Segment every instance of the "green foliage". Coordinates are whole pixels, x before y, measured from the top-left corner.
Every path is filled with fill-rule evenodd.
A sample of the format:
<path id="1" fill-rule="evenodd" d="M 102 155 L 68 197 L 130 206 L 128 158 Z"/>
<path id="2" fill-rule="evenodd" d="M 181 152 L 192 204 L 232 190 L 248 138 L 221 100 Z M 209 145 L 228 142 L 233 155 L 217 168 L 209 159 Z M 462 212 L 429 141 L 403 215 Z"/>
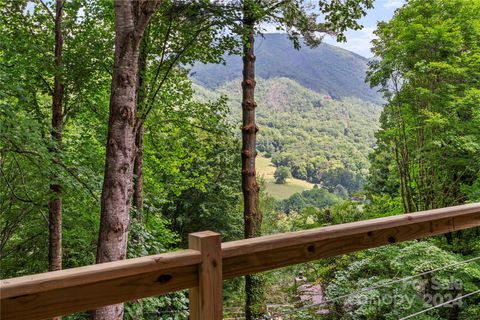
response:
<path id="1" fill-rule="evenodd" d="M 286 183 L 286 179 L 290 177 L 291 175 L 290 170 L 288 167 L 284 166 L 281 166 L 277 168 L 274 174 L 275 180 L 276 178 L 275 183 L 280 184 L 284 184 Z"/>
<path id="2" fill-rule="evenodd" d="M 0 92 L 1 113 L 0 118 L 0 156 L 1 176 L 0 201 L 3 205 L 1 218 L 3 243 L 0 248 L 2 263 L 1 274 L 2 278 L 47 271 L 48 225 L 48 211 L 46 205 L 51 196 L 49 186 L 52 175 L 61 181 L 64 201 L 64 267 L 72 267 L 93 263 L 95 250 L 98 222 L 97 216 L 103 166 L 106 118 L 109 89 L 109 76 L 104 67 L 110 70 L 112 40 L 109 19 L 102 20 L 106 14 L 101 5 L 89 3 L 69 2 L 64 5 L 65 16 L 64 25 L 69 34 L 64 49 L 64 64 L 67 69 L 62 73 L 65 86 L 65 97 L 63 142 L 59 158 L 54 162 L 49 152 L 52 148 L 50 137 L 50 120 L 51 94 L 54 71 L 53 50 L 53 24 L 45 7 L 36 3 L 26 8 L 26 2 L 3 2 L 0 7 L 5 22 L 2 26 L 0 51 L 2 88 Z M 82 10 L 85 19 L 76 19 Z"/>
<path id="3" fill-rule="evenodd" d="M 27 9 L 20 3 L 7 2 L 1 4 L 2 16 L 10 23 L 2 25 L 1 41 L 0 140 L 0 158 L 1 178 L 0 190 L 2 241 L 0 248 L 2 278 L 47 271 L 48 211 L 45 207 L 50 196 L 49 183 L 52 175 L 61 179 L 63 188 L 63 215 L 64 267 L 74 267 L 94 263 L 98 231 L 98 214 L 105 155 L 104 151 L 110 89 L 113 34 L 113 12 L 110 3 L 65 2 L 66 15 L 65 62 L 66 107 L 60 163 L 53 165 L 49 151 L 51 90 L 53 75 L 53 33 L 48 12 L 41 4 L 35 4 Z M 191 84 L 183 71 L 173 66 L 159 91 L 152 115 L 145 123 L 145 224 L 133 223 L 130 230 L 129 258 L 177 249 L 188 230 L 214 229 L 224 234 L 225 239 L 238 238 L 241 233 L 238 142 L 233 136 L 224 99 L 201 104 L 192 98 Z M 142 309 L 148 314 L 163 303 L 163 299 L 152 298 L 140 305 L 129 305 L 127 314 L 138 316 Z M 202 37 L 203 57 L 198 49 L 179 62 L 185 63 L 198 59 L 212 62 L 217 53 L 206 54 L 211 43 Z M 177 207 L 183 219 L 173 219 L 173 206 Z M 179 47 L 185 37 L 176 41 Z M 185 300 L 181 294 L 178 301 Z M 162 78 L 166 70 L 162 69 Z"/>
<path id="4" fill-rule="evenodd" d="M 469 185 L 463 185 L 462 187 L 462 191 L 466 196 L 467 200 L 470 202 L 479 202 L 480 200 L 480 177 L 478 178 L 477 178 L 473 184 Z"/>
<path id="5" fill-rule="evenodd" d="M 153 297 L 141 299 L 138 302 L 125 305 L 125 318 L 128 319 L 157 320 L 155 319 L 164 320 L 181 320 L 188 319 L 188 300 L 186 292 L 174 292 L 162 296 L 158 298 Z"/>
<path id="6" fill-rule="evenodd" d="M 303 37 L 303 43 L 311 47 L 319 45 L 323 38 L 323 34 L 327 34 L 336 37 L 337 41 L 341 42 L 346 40 L 344 32 L 351 28 L 357 30 L 363 27 L 357 20 L 365 16 L 366 10 L 373 7 L 373 0 L 352 0 L 345 2 L 341 2 L 334 0 L 319 2 L 318 8 L 316 4 L 302 0 L 276 1 L 261 2 L 252 0 L 242 0 L 240 3 L 241 12 L 243 17 L 241 26 L 236 25 L 233 29 L 245 39 L 251 31 L 255 31 L 261 34 L 263 30 L 260 27 L 262 23 L 268 23 L 276 26 L 277 30 L 283 30 L 291 41 L 296 49 L 299 49 L 301 45 L 301 37 Z"/>
<path id="7" fill-rule="evenodd" d="M 353 193 L 362 189 L 364 183 L 362 175 L 353 173 L 350 171 L 343 168 L 334 168 L 336 169 L 331 169 L 325 172 L 321 177 L 322 184 L 330 191 L 340 195 L 346 198 L 349 196 L 349 192 Z"/>
<path id="8" fill-rule="evenodd" d="M 257 175 L 262 181 L 262 185 L 264 189 L 267 193 L 273 197 L 278 200 L 286 199 L 295 193 L 304 191 L 312 189 L 314 185 L 306 181 L 295 178 L 289 178 L 285 184 L 276 184 L 274 175 L 276 168 L 271 162 L 269 158 L 267 158 L 262 155 L 258 155 L 256 158 L 256 163 Z"/>
<path id="9" fill-rule="evenodd" d="M 456 266 L 421 277 L 416 277 L 386 285 L 393 279 L 404 278 L 441 267 L 461 262 L 461 258 L 439 248 L 427 241 L 422 241 L 369 250 L 364 258 L 353 263 L 343 270 L 337 271 L 326 289 L 327 297 L 330 299 L 374 286 L 379 287 L 346 299 L 339 299 L 332 308 L 343 315 L 340 319 L 362 319 L 367 318 L 398 319 L 429 307 L 428 297 L 432 296 L 439 300 L 447 301 L 459 295 L 477 290 L 480 273 L 480 265 L 472 263 Z M 459 311 L 454 308 L 441 308 L 430 315 L 435 315 L 435 319 L 444 319 L 455 315 Z M 465 301 L 460 307 L 465 307 Z M 461 312 L 475 312 L 470 310 Z M 464 308 L 468 310 L 472 308 Z"/>
<path id="10" fill-rule="evenodd" d="M 480 1 L 448 0 L 429 0 L 425 1 L 411 1 L 395 14 L 394 18 L 388 23 L 379 23 L 373 50 L 377 58 L 371 61 L 368 78 L 373 86 L 380 85 L 388 101 L 381 118 L 381 129 L 377 135 L 379 143 L 375 154 L 372 185 L 384 182 L 384 190 L 376 190 L 393 194 L 396 187 L 394 181 L 399 178 L 399 193 L 403 200 L 405 212 L 453 205 L 465 202 L 468 191 L 478 177 L 480 148 L 478 141 L 480 124 L 478 116 L 480 65 L 480 33 L 478 12 L 480 8 Z M 390 149 L 394 153 L 389 157 Z"/>
<path id="11" fill-rule="evenodd" d="M 301 193 L 296 193 L 286 200 L 282 201 L 282 208 L 283 212 L 287 213 L 296 212 L 302 212 L 306 207 L 312 207 L 320 209 L 329 207 L 340 200 L 336 196 L 324 189 L 317 186 L 310 190 L 306 190 Z"/>
<path id="12" fill-rule="evenodd" d="M 466 308 L 460 312 L 459 316 L 459 320 L 463 320 L 476 319 L 480 317 L 480 305 L 478 304 L 473 304 L 471 305 L 470 305 Z"/>

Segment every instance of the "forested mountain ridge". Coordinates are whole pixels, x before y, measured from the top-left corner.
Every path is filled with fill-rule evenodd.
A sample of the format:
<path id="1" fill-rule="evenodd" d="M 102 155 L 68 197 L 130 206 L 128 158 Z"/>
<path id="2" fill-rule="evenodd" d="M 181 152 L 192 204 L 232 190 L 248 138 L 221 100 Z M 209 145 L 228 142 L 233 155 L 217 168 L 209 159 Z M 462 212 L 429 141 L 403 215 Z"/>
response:
<path id="1" fill-rule="evenodd" d="M 325 93 L 336 99 L 347 97 L 355 97 L 367 101 L 379 104 L 383 103 L 382 96 L 375 89 L 371 89 L 365 81 L 368 59 L 349 51 L 323 43 L 315 48 L 310 48 L 303 44 L 300 50 L 296 50 L 285 34 L 272 33 L 257 37 L 255 46 L 256 54 L 256 74 L 261 78 L 267 79 L 278 77 L 286 77 L 296 81 L 305 87 L 319 93 Z M 241 76 L 241 57 L 233 55 L 224 56 L 225 64 L 208 64 L 196 63 L 191 71 L 191 76 L 197 83 L 210 89 L 215 89 Z"/>
<path id="2" fill-rule="evenodd" d="M 304 87 L 294 80 L 286 78 L 271 78 L 265 80 L 260 78 L 257 83 L 257 122 L 259 127 L 257 149 L 265 155 L 272 158 L 272 162 L 278 167 L 283 166 L 289 167 L 293 177 L 324 185 L 329 191 L 334 191 L 336 187 L 344 187 L 351 193 L 360 189 L 369 167 L 368 155 L 372 152 L 375 142 L 374 132 L 378 127 L 378 121 L 381 110 L 380 106 L 354 98 L 333 99 L 327 94 L 318 93 Z M 197 85 L 193 86 L 198 97 L 207 100 L 213 100 L 223 95 L 227 97 L 233 120 L 241 119 L 241 89 L 238 80 L 228 82 L 213 91 Z"/>

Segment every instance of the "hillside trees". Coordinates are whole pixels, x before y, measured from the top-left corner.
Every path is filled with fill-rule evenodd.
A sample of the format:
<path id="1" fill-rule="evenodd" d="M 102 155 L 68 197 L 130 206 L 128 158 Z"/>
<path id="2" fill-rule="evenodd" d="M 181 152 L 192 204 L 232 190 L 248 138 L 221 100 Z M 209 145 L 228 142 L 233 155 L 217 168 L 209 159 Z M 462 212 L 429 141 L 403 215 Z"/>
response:
<path id="1" fill-rule="evenodd" d="M 376 143 L 374 133 L 379 127 L 378 120 L 382 107 L 352 98 L 346 98 L 342 100 L 327 100 L 324 95 L 312 91 L 287 78 L 258 79 L 255 92 L 257 104 L 263 106 L 256 111 L 256 121 L 262 129 L 257 136 L 257 150 L 267 157 L 271 158 L 276 167 L 285 166 L 289 168 L 293 177 L 318 184 L 333 191 L 339 183 L 348 189 L 349 194 L 353 194 L 363 187 L 370 166 L 368 157 Z M 241 117 L 240 102 L 242 98 L 235 82 L 228 82 L 213 93 L 200 88 L 199 93 L 207 99 L 211 99 L 220 95 L 225 95 L 229 97 L 228 103 L 232 111 L 232 117 Z M 268 34 L 260 46 L 264 51 L 276 44 L 283 49 L 287 44 L 285 38 L 270 45 L 271 38 L 277 40 L 281 36 Z M 344 134 L 347 120 L 349 131 L 348 135 Z"/>
<path id="2" fill-rule="evenodd" d="M 288 214 L 295 212 L 301 212 L 308 207 L 312 207 L 321 209 L 330 207 L 341 200 L 333 194 L 324 189 L 314 185 L 314 188 L 310 190 L 306 190 L 300 193 L 296 193 L 287 199 L 283 200 L 281 204 L 283 211 Z"/>
<path id="3" fill-rule="evenodd" d="M 148 227 L 153 216 L 163 216 L 171 222 L 170 228 L 181 236 L 182 245 L 186 244 L 187 233 L 208 229 L 222 232 L 223 237 L 238 239 L 238 216 L 240 175 L 237 139 L 233 137 L 232 126 L 228 118 L 228 109 L 224 98 L 202 103 L 194 100 L 190 81 L 182 70 L 177 70 L 170 75 L 158 97 L 162 107 L 153 108 L 149 117 L 145 119 L 144 161 L 145 191 L 144 218 L 138 221 Z"/>
<path id="4" fill-rule="evenodd" d="M 369 78 L 371 85 L 380 85 L 388 101 L 381 116 L 381 130 L 377 133 L 378 145 L 371 157 L 372 167 L 369 183 L 373 205 L 369 210 L 381 214 L 395 214 L 450 206 L 478 200 L 475 191 L 478 187 L 480 146 L 478 142 L 480 136 L 478 115 L 480 68 L 480 19 L 476 13 L 480 8 L 480 1 L 446 0 L 433 0 L 421 1 L 413 0 L 397 11 L 391 22 L 379 24 L 373 50 L 378 59 L 372 60 Z M 372 268 L 372 259 L 368 259 L 368 266 L 355 276 L 356 280 L 368 284 L 364 275 L 382 268 L 388 272 L 413 274 L 411 268 L 415 267 L 418 272 L 434 268 L 429 259 L 437 261 L 479 256 L 477 230 L 473 229 L 419 242 L 372 250 L 381 254 L 376 261 L 387 261 L 381 256 L 388 256 L 390 261 L 401 261 L 400 265 L 390 264 Z M 475 306 L 479 301 L 465 299 L 462 304 L 454 308 L 440 309 L 430 315 L 441 319 L 465 319 L 477 317 L 478 311 Z M 458 270 L 450 272 L 448 276 L 454 279 L 462 279 L 462 295 L 478 288 L 478 265 L 468 264 Z M 357 314 L 388 314 L 384 307 L 372 309 L 364 304 L 357 304 L 352 311 L 352 306 L 343 305 L 340 309 Z M 394 312 L 409 314 L 426 308 L 417 302 L 405 312 L 399 309 Z M 428 285 L 412 295 L 415 299 L 430 294 Z M 348 271 L 337 273 L 337 280 L 349 278 L 352 274 Z M 463 278 L 466 274 L 475 276 L 469 279 Z M 422 256 L 422 261 L 414 261 L 417 256 Z M 358 261 L 357 266 L 364 265 L 365 261 Z"/>
<path id="5" fill-rule="evenodd" d="M 140 45 L 139 64 L 137 79 L 136 122 L 135 127 L 135 146 L 137 150 L 134 166 L 134 180 L 133 203 L 136 218 L 141 219 L 143 208 L 144 195 L 143 162 L 144 138 L 144 125 L 148 115 L 154 111 L 166 108 L 167 103 L 161 100 L 172 98 L 167 94 L 162 96 L 162 93 L 173 88 L 171 78 L 184 82 L 183 68 L 196 61 L 207 63 L 219 63 L 224 52 L 233 51 L 237 42 L 232 36 L 222 32 L 231 18 L 230 14 L 219 15 L 220 7 L 199 1 L 180 3 L 172 1 L 163 1 L 161 6 L 150 22 Z M 181 111 L 170 108 L 171 116 Z M 184 100 L 189 99 L 188 93 Z"/>
<path id="6" fill-rule="evenodd" d="M 344 206 L 349 202 L 337 204 L 331 207 L 335 223 L 449 206 L 477 200 L 475 191 L 478 187 L 479 125 L 478 121 L 479 47 L 479 1 L 443 0 L 412 1 L 396 12 L 391 22 L 381 22 L 376 33 L 379 38 L 373 42 L 376 59 L 372 60 L 369 78 L 372 85 L 380 85 L 388 101 L 381 116 L 381 129 L 377 134 L 378 143 L 375 152 L 370 156 L 371 166 L 368 188 L 372 204 L 367 204 L 364 209 Z M 332 299 L 391 279 L 430 271 L 438 267 L 478 256 L 478 230 L 469 230 L 445 237 L 434 237 L 420 241 L 388 246 L 337 259 L 326 268 L 334 273 L 323 275 L 322 280 L 326 285 L 326 297 Z M 468 263 L 457 269 L 435 273 L 434 280 L 427 276 L 425 286 L 412 285 L 370 290 L 353 298 L 333 303 L 329 317 L 347 319 L 374 318 L 400 318 L 439 303 L 433 302 L 425 305 L 425 297 L 434 294 L 432 285 L 439 281 L 450 285 L 461 278 L 461 288 L 442 287 L 434 292 L 445 300 L 451 295 L 465 294 L 478 289 L 478 265 Z M 478 317 L 477 298 L 463 300 L 461 305 L 450 308 L 439 308 L 426 314 L 427 318 L 450 319 L 466 319 Z M 410 297 L 411 303 L 392 300 L 387 303 L 371 303 L 384 296 Z M 350 258 L 348 265 L 340 263 Z"/>
<path id="7" fill-rule="evenodd" d="M 91 3 L 75 2 L 56 2 L 38 3 L 6 2 L 1 5 L 2 16 L 1 49 L 2 88 L 1 95 L 1 146 L 2 186 L 6 184 L 1 194 L 6 213 L 2 220 L 2 262 L 6 262 L 5 274 L 9 274 L 17 267 L 18 274 L 45 271 L 43 261 L 51 260 L 50 269 L 61 268 L 62 257 L 70 257 L 73 250 L 62 251 L 62 239 L 70 245 L 73 237 L 68 233 L 63 237 L 61 227 L 63 219 L 67 229 L 71 228 L 72 212 L 70 198 L 72 190 L 76 190 L 77 203 L 89 203 L 84 209 L 91 208 L 90 200 L 95 197 L 96 172 L 89 166 L 78 167 L 84 161 L 89 162 L 95 146 L 94 142 L 79 155 L 72 156 L 72 145 L 78 135 L 86 134 L 85 123 L 78 120 L 89 113 L 89 108 L 100 102 L 98 96 L 105 88 L 105 71 L 96 64 L 97 58 L 110 53 L 108 31 L 104 24 L 95 21 L 105 13 L 100 6 Z M 91 125 L 98 124 L 96 115 L 90 114 Z M 50 228 L 52 232 L 47 233 L 48 242 L 44 242 L 45 230 Z M 48 248 L 50 259 L 43 256 Z M 76 227 L 80 230 L 83 226 L 79 223 Z"/>
<path id="8" fill-rule="evenodd" d="M 284 77 L 297 82 L 303 87 L 323 95 L 327 99 L 331 101 L 354 97 L 363 101 L 380 105 L 384 103 L 381 93 L 377 92 L 377 88 L 371 88 L 365 82 L 365 74 L 369 60 L 352 52 L 324 43 L 314 48 L 306 46 L 303 40 L 299 39 L 302 50 L 296 50 L 286 33 L 272 33 L 267 29 L 264 34 L 256 36 L 256 54 L 258 61 L 255 74 L 260 78 L 265 80 Z M 191 77 L 204 87 L 211 89 L 217 89 L 227 82 L 236 81 L 241 74 L 241 57 L 228 55 L 225 59 L 226 64 L 210 64 L 206 65 L 196 64 Z M 296 88 L 286 88 L 279 94 L 279 98 L 283 96 L 288 92 L 295 91 Z"/>
<path id="9" fill-rule="evenodd" d="M 2 12 L 1 57 L 2 78 L 0 125 L 1 149 L 1 240 L 2 278 L 47 271 L 48 267 L 48 209 L 46 205 L 51 198 L 49 185 L 54 176 L 61 182 L 64 207 L 64 267 L 73 267 L 92 263 L 95 249 L 94 234 L 98 227 L 98 218 L 93 214 L 98 208 L 105 154 L 104 142 L 108 115 L 109 74 L 112 66 L 113 30 L 113 7 L 110 2 L 63 2 L 64 26 L 63 68 L 54 69 L 54 25 L 45 6 L 39 3 L 28 5 L 17 2 L 1 3 Z M 158 82 L 153 82 L 158 60 L 152 59 L 153 66 L 147 79 L 157 86 L 149 93 L 154 94 L 160 82 L 164 85 L 155 98 L 157 105 L 153 107 L 151 121 L 146 124 L 148 148 L 145 152 L 151 164 L 146 169 L 147 186 L 152 190 L 148 198 L 147 219 L 138 239 L 129 239 L 135 243 L 129 256 L 158 253 L 149 247 L 165 249 L 177 243 L 167 228 L 168 224 L 161 211 L 175 200 L 181 199 L 179 206 L 196 206 L 199 212 L 223 212 L 228 200 L 231 214 L 217 227 L 229 235 L 238 234 L 238 225 L 228 220 L 238 207 L 238 176 L 229 174 L 215 177 L 218 167 L 239 166 L 237 157 L 222 161 L 221 156 L 234 154 L 238 149 L 230 134 L 230 126 L 225 119 L 225 100 L 200 105 L 193 101 L 191 88 L 185 72 L 176 67 L 180 63 L 186 63 L 202 56 L 210 61 L 221 51 L 209 46 L 213 38 L 207 18 L 204 25 L 199 27 L 203 32 L 200 38 L 185 37 L 164 44 L 170 50 L 160 71 Z M 64 87 L 62 148 L 56 149 L 51 139 L 50 114 L 55 71 L 61 72 Z M 193 23 L 198 21 L 188 17 L 178 21 L 172 17 L 177 24 L 170 34 L 177 34 L 180 24 L 194 32 Z M 176 54 L 182 51 L 182 43 L 199 44 L 196 48 L 189 47 L 182 59 L 176 58 Z M 205 187 L 210 180 L 226 185 L 222 190 Z M 208 210 L 200 211 L 214 193 L 219 197 L 223 196 L 222 201 L 210 200 Z M 189 198 L 187 192 L 201 195 Z M 162 44 L 164 39 L 156 38 L 157 44 Z M 192 25 L 186 25 L 184 20 L 192 21 Z M 169 76 L 165 77 L 167 69 L 171 69 Z M 113 117 L 114 124 L 118 124 L 118 118 Z M 192 8 L 190 14 L 199 13 Z"/>
<path id="10" fill-rule="evenodd" d="M 462 192 L 461 185 L 470 185 L 478 178 L 480 146 L 478 142 L 479 130 L 478 108 L 480 69 L 479 61 L 480 51 L 480 39 L 479 19 L 476 13 L 480 7 L 480 1 L 444 0 L 424 1 L 411 1 L 387 23 L 381 23 L 376 33 L 379 38 L 374 41 L 373 51 L 378 58 L 372 62 L 369 78 L 372 85 L 381 85 L 388 101 L 381 118 L 382 130 L 378 133 L 379 147 L 376 151 L 379 155 L 389 148 L 393 148 L 393 157 L 400 182 L 400 191 L 405 212 L 410 212 L 465 203 L 465 196 Z"/>
<path id="11" fill-rule="evenodd" d="M 145 119 L 145 136 L 143 153 L 144 161 L 143 169 L 144 177 L 144 203 L 141 219 L 133 218 L 136 213 L 132 210 L 131 226 L 129 232 L 128 257 L 138 257 L 179 248 L 186 248 L 188 233 L 209 229 L 221 232 L 224 239 L 241 239 L 240 192 L 240 158 L 238 154 L 238 140 L 233 137 L 232 127 L 227 118 L 227 110 L 224 100 L 201 103 L 194 100 L 190 82 L 183 71 L 177 70 L 168 77 L 158 96 L 161 106 L 152 109 L 150 116 Z M 154 297 L 125 306 L 125 318 L 147 317 L 152 313 L 167 311 L 172 309 L 180 315 L 186 307 L 184 293 L 180 293 L 173 297 Z M 159 318 L 168 320 L 169 312 Z"/>

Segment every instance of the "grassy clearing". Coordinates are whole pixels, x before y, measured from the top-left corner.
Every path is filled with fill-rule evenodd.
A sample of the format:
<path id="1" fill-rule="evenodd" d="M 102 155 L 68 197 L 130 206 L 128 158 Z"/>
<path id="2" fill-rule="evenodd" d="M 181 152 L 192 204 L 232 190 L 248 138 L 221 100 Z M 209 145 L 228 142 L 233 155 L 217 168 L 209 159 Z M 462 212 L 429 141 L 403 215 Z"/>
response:
<path id="1" fill-rule="evenodd" d="M 279 200 L 285 199 L 298 192 L 301 192 L 307 189 L 312 189 L 314 185 L 306 181 L 293 178 L 288 178 L 286 184 L 281 185 L 275 183 L 274 173 L 276 168 L 272 163 L 270 159 L 259 155 L 256 160 L 256 165 L 259 178 L 263 179 L 265 182 L 266 191 L 273 197 Z"/>

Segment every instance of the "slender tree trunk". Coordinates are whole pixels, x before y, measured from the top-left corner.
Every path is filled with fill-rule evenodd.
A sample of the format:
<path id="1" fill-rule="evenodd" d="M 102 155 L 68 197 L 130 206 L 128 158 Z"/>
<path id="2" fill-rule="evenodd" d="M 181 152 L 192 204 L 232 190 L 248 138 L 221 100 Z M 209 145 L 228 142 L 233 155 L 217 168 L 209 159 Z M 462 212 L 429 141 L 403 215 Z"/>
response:
<path id="1" fill-rule="evenodd" d="M 258 205 L 259 187 L 256 178 L 256 170 L 255 166 L 256 154 L 256 133 L 258 130 L 255 119 L 255 113 L 256 103 L 254 95 L 255 85 L 255 77 L 254 34 L 252 29 L 248 37 L 248 41 L 244 44 L 243 63 L 242 100 L 243 121 L 242 134 L 242 188 L 244 199 L 245 238 L 249 238 L 254 237 L 260 234 L 261 217 Z"/>
<path id="2" fill-rule="evenodd" d="M 62 20 L 62 0 L 56 0 L 55 28 L 55 61 L 56 73 L 54 77 L 54 85 L 52 101 L 52 137 L 54 146 L 51 151 L 53 155 L 54 162 L 59 161 L 58 156 L 59 149 L 61 148 L 63 123 L 63 107 L 64 86 L 61 72 L 62 60 L 63 37 L 61 28 Z M 58 181 L 58 177 L 53 177 L 53 183 L 49 186 L 53 194 L 48 204 L 49 210 L 49 270 L 53 271 L 62 269 L 62 203 L 61 186 Z"/>
<path id="3" fill-rule="evenodd" d="M 133 217 L 139 221 L 143 221 L 144 186 L 143 167 L 144 135 L 144 116 L 139 116 L 136 120 L 136 129 L 135 144 L 137 152 L 134 164 L 134 186 L 133 201 L 132 203 L 135 209 Z M 137 91 L 137 96 L 136 105 L 137 113 L 140 113 L 144 111 L 144 106 L 146 98 L 145 89 L 145 79 L 147 66 L 149 34 L 149 30 L 148 26 L 143 37 L 140 46 L 140 50 L 138 64 Z"/>
<path id="4" fill-rule="evenodd" d="M 134 214 L 134 218 L 139 221 L 143 221 L 143 209 L 144 195 L 143 191 L 144 187 L 143 170 L 143 160 L 144 138 L 144 126 L 143 121 L 138 124 L 136 132 L 135 141 L 135 145 L 137 150 L 137 154 L 135 158 L 134 167 L 134 184 L 133 205 L 135 210 Z"/>
<path id="5" fill-rule="evenodd" d="M 153 0 L 145 1 L 118 0 L 114 2 L 115 8 L 115 55 L 110 102 L 110 111 L 106 150 L 106 159 L 101 202 L 101 217 L 96 262 L 100 263 L 125 259 L 127 251 L 128 231 L 130 220 L 131 199 L 133 192 L 133 170 L 136 152 L 135 141 L 137 72 L 140 47 L 140 42 L 149 20 L 158 8 L 160 1 Z M 123 319 L 123 304 L 118 304 L 95 310 L 94 319 L 98 320 Z"/>
<path id="6" fill-rule="evenodd" d="M 261 227 L 262 217 L 259 208 L 259 186 L 256 179 L 256 170 L 255 166 L 256 150 L 256 133 L 258 130 L 255 120 L 255 111 L 256 105 L 254 93 L 255 84 L 254 26 L 255 21 L 252 19 L 245 18 L 244 25 L 249 31 L 248 37 L 243 46 L 243 67 L 242 100 L 243 121 L 242 134 L 242 188 L 244 199 L 244 232 L 245 238 L 251 238 L 261 235 Z M 245 312 L 246 320 L 251 320 L 259 318 L 264 313 L 263 285 L 260 275 L 247 275 L 245 285 L 246 299 Z"/>
<path id="7" fill-rule="evenodd" d="M 54 28 L 55 30 L 55 47 L 54 51 L 55 63 L 55 68 L 54 85 L 52 99 L 52 133 L 53 147 L 51 150 L 54 162 L 59 161 L 58 156 L 62 141 L 63 119 L 63 107 L 64 87 L 61 70 L 62 66 L 63 33 L 62 35 L 63 0 L 56 0 Z M 49 271 L 62 270 L 62 195 L 61 186 L 58 180 L 58 177 L 54 176 L 50 185 L 52 196 L 48 203 L 49 215 L 49 247 L 48 249 Z M 63 319 L 60 317 L 55 317 L 54 320 L 58 320 Z"/>
<path id="8" fill-rule="evenodd" d="M 399 156 L 398 145 L 394 138 L 395 143 L 394 141 L 395 146 L 394 147 L 395 161 L 397 165 L 397 170 L 399 174 L 400 186 L 403 207 L 404 209 L 404 213 L 409 213 L 410 211 L 409 212 L 406 196 L 406 191 L 405 193 L 406 186 L 404 176 L 404 174 Z"/>

